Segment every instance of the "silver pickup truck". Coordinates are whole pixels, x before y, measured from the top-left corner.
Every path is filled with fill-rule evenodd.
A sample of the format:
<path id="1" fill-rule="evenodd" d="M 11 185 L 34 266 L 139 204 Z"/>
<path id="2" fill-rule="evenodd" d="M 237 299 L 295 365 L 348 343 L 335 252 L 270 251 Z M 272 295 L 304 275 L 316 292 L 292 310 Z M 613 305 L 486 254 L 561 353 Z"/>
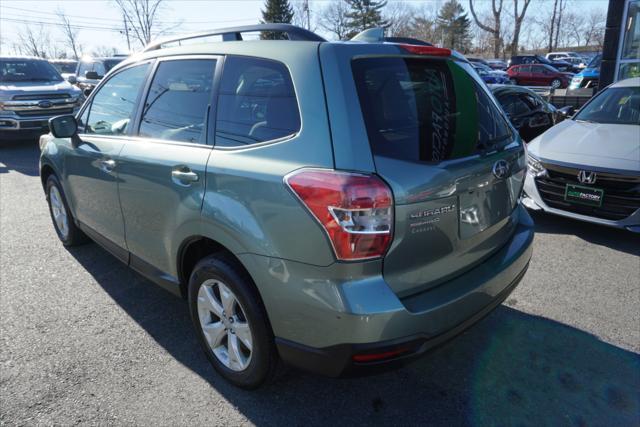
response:
<path id="1" fill-rule="evenodd" d="M 49 132 L 48 125 L 49 118 L 59 115 L 70 114 L 75 114 L 83 101 L 81 90 L 63 79 L 56 69 L 44 59 L 28 57 L 11 57 L 1 56 L 0 61 L 0 142 L 21 139 L 35 139 L 41 134 Z"/>

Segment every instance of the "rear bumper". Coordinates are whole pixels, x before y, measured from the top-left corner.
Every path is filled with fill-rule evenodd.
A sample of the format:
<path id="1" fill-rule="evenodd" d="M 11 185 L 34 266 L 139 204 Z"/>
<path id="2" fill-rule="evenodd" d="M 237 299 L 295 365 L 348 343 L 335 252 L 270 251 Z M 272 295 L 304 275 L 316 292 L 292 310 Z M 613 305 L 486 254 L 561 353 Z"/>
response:
<path id="1" fill-rule="evenodd" d="M 355 265 L 336 264 L 326 267 L 312 267 L 292 262 L 272 259 L 260 268 L 248 262 L 249 256 L 240 256 L 258 286 L 266 306 L 281 357 L 288 364 L 328 376 L 340 376 L 391 367 L 421 354 L 458 334 L 473 324 L 502 302 L 517 285 L 526 271 L 532 252 L 533 222 L 524 208 L 519 206 L 511 219 L 516 222 L 515 232 L 509 241 L 497 252 L 483 263 L 462 275 L 427 291 L 400 300 L 381 277 L 381 263 L 361 266 L 360 271 L 354 272 Z M 369 358 L 372 354 L 388 353 L 384 360 Z M 280 277 L 281 283 L 267 283 L 275 277 Z M 353 355 L 358 355 L 358 361 L 354 361 Z"/>
<path id="2" fill-rule="evenodd" d="M 342 344 L 319 349 L 307 346 L 280 338 L 276 338 L 276 344 L 281 358 L 290 365 L 322 375 L 333 377 L 342 377 L 366 375 L 381 372 L 399 367 L 423 355 L 427 352 L 441 345 L 457 336 L 486 316 L 505 300 L 520 282 L 528 268 L 528 263 L 516 278 L 484 307 L 452 328 L 447 330 L 436 336 L 426 336 L 422 334 L 391 340 L 373 343 L 361 344 Z M 390 355 L 381 359 L 364 362 L 356 361 L 354 357 L 376 357 L 380 355 Z"/>

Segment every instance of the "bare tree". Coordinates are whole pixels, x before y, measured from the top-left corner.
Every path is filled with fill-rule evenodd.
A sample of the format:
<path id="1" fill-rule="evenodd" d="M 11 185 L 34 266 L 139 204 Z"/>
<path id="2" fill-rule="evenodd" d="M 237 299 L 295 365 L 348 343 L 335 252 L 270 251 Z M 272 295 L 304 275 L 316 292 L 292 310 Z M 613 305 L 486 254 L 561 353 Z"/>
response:
<path id="1" fill-rule="evenodd" d="M 78 60 L 81 54 L 82 49 L 78 42 L 78 35 L 79 31 L 73 28 L 69 19 L 60 8 L 56 12 L 62 23 L 62 31 L 65 38 L 66 45 L 73 53 L 74 59 Z"/>
<path id="2" fill-rule="evenodd" d="M 519 0 L 513 0 L 514 6 L 514 20 L 513 35 L 511 45 L 511 55 L 514 56 L 518 54 L 520 32 L 521 30 L 522 23 L 525 17 L 525 15 L 531 1 L 532 0 L 523 0 L 524 2 L 522 8 L 521 13 L 518 12 L 519 4 Z"/>
<path id="3" fill-rule="evenodd" d="M 482 23 L 479 19 L 474 8 L 474 0 L 469 0 L 469 6 L 475 22 L 481 29 L 492 34 L 493 40 L 494 57 L 498 58 L 500 55 L 502 41 L 501 22 L 501 17 L 503 6 L 503 0 L 491 0 L 493 19 L 493 26 L 487 23 Z"/>
<path id="4" fill-rule="evenodd" d="M 349 20 L 346 15 L 349 9 L 348 6 L 344 0 L 338 0 L 336 1 L 332 1 L 326 6 L 324 8 L 320 14 L 319 25 L 321 28 L 335 36 L 339 40 L 345 39 L 350 30 L 348 27 Z"/>
<path id="5" fill-rule="evenodd" d="M 110 57 L 115 55 L 118 53 L 118 49 L 114 47 L 104 46 L 99 46 L 92 50 L 92 55 L 96 57 Z"/>
<path id="6" fill-rule="evenodd" d="M 36 29 L 28 24 L 22 27 L 18 33 L 18 38 L 20 46 L 19 49 L 19 53 L 31 56 L 46 58 L 50 49 L 50 39 L 49 34 L 45 31 L 43 26 L 41 25 Z"/>
<path id="7" fill-rule="evenodd" d="M 310 5 L 308 0 L 300 0 L 291 3 L 294 12 L 292 24 L 293 24 L 311 31 L 315 31 L 317 28 L 317 24 L 312 18 L 312 13 Z"/>
<path id="8" fill-rule="evenodd" d="M 407 36 L 435 44 L 442 39 L 438 26 L 436 23 L 437 11 L 436 7 L 428 8 L 425 4 L 420 7 L 413 7 L 413 17 L 410 23 Z"/>
<path id="9" fill-rule="evenodd" d="M 159 28 L 157 20 L 161 11 L 164 0 L 114 0 L 121 12 L 124 18 L 125 30 L 132 34 L 133 37 L 139 41 L 140 45 L 144 47 L 155 37 L 159 35 L 164 31 Z"/>
<path id="10" fill-rule="evenodd" d="M 415 8 L 403 2 L 394 2 L 388 4 L 384 10 L 383 17 L 385 21 L 389 22 L 389 26 L 385 30 L 386 35 L 391 36 L 402 36 L 407 37 L 411 36 L 411 26 L 415 15 L 417 14 Z"/>
<path id="11" fill-rule="evenodd" d="M 557 49 L 559 44 L 561 29 L 565 29 L 562 26 L 562 22 L 563 14 L 567 4 L 567 0 L 558 0 L 558 6 L 556 18 L 555 38 L 553 46 L 554 49 Z"/>
<path id="12" fill-rule="evenodd" d="M 570 11 L 570 12 L 566 14 L 564 19 L 565 25 L 565 35 L 563 38 L 567 45 L 570 44 L 577 46 L 581 46 L 583 42 L 583 38 L 585 27 L 586 20 L 584 14 L 579 12 L 575 13 Z"/>
<path id="13" fill-rule="evenodd" d="M 606 15 L 600 10 L 596 9 L 592 9 L 585 22 L 584 27 L 584 46 L 588 46 L 595 45 L 601 47 L 604 41 Z"/>

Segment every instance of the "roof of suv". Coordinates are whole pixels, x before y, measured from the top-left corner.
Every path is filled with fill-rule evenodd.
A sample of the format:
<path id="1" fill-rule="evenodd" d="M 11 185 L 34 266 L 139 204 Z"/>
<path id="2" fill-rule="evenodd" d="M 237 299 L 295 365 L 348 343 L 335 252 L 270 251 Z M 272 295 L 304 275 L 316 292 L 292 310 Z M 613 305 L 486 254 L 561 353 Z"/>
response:
<path id="1" fill-rule="evenodd" d="M 336 46 L 357 45 L 387 49 L 391 46 L 399 47 L 411 45 L 423 49 L 441 50 L 423 41 L 410 39 L 399 39 L 384 37 L 384 30 L 380 28 L 372 28 L 364 31 L 349 41 L 329 42 L 316 34 L 305 29 L 289 24 L 260 24 L 256 25 L 220 29 L 210 31 L 167 38 L 152 42 L 140 52 L 133 55 L 114 67 L 112 71 L 125 67 L 135 62 L 158 57 L 182 55 L 218 55 L 225 54 L 250 55 L 278 60 L 283 60 L 295 58 L 295 52 L 301 53 L 310 50 L 317 51 L 318 45 L 323 44 Z M 268 39 L 250 40 L 243 39 L 242 33 L 266 32 L 281 33 L 286 35 L 288 39 L 272 40 Z M 441 49 L 447 51 L 451 57 L 459 60 L 468 61 L 462 55 L 457 52 L 447 49 Z M 295 42 L 283 49 L 282 42 Z M 202 43 L 194 42 L 194 39 L 203 39 Z M 215 35 L 222 40 L 211 40 Z"/>

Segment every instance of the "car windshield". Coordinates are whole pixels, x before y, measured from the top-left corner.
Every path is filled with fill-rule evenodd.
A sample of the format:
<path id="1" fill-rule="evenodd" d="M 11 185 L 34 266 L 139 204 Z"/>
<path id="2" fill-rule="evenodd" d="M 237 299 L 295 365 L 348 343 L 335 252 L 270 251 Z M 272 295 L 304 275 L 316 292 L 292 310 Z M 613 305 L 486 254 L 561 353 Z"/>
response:
<path id="1" fill-rule="evenodd" d="M 598 55 L 596 55 L 589 63 L 587 67 L 588 68 L 599 68 L 600 66 L 602 55 L 600 54 Z"/>
<path id="2" fill-rule="evenodd" d="M 536 58 L 543 64 L 550 64 L 551 62 L 547 59 L 546 58 L 539 55 L 536 55 Z"/>
<path id="3" fill-rule="evenodd" d="M 44 60 L 24 59 L 0 59 L 0 82 L 27 82 L 32 81 L 55 82 L 63 80 L 59 73 L 51 64 Z"/>
<path id="4" fill-rule="evenodd" d="M 108 59 L 103 61 L 106 73 L 107 72 L 108 72 L 114 67 L 125 59 L 126 58 L 119 58 L 117 59 Z"/>
<path id="5" fill-rule="evenodd" d="M 456 61 L 437 61 L 413 58 L 361 58 L 353 61 L 352 66 L 358 94 L 370 143 L 375 154 L 404 160 L 432 162 L 464 157 L 488 150 L 496 149 L 511 142 L 512 133 L 504 115 L 494 102 L 492 96 Z"/>
<path id="6" fill-rule="evenodd" d="M 559 73 L 559 70 L 552 66 L 547 64 L 542 64 L 542 65 L 545 69 L 554 73 Z"/>
<path id="7" fill-rule="evenodd" d="M 64 61 L 66 62 L 51 62 L 52 65 L 56 68 L 59 73 L 75 73 L 77 65 L 77 62 L 68 62 Z"/>
<path id="8" fill-rule="evenodd" d="M 576 121 L 590 122 L 608 124 L 625 124 L 640 125 L 640 87 L 618 87 L 607 89 L 586 105 L 580 111 L 575 118 Z"/>

